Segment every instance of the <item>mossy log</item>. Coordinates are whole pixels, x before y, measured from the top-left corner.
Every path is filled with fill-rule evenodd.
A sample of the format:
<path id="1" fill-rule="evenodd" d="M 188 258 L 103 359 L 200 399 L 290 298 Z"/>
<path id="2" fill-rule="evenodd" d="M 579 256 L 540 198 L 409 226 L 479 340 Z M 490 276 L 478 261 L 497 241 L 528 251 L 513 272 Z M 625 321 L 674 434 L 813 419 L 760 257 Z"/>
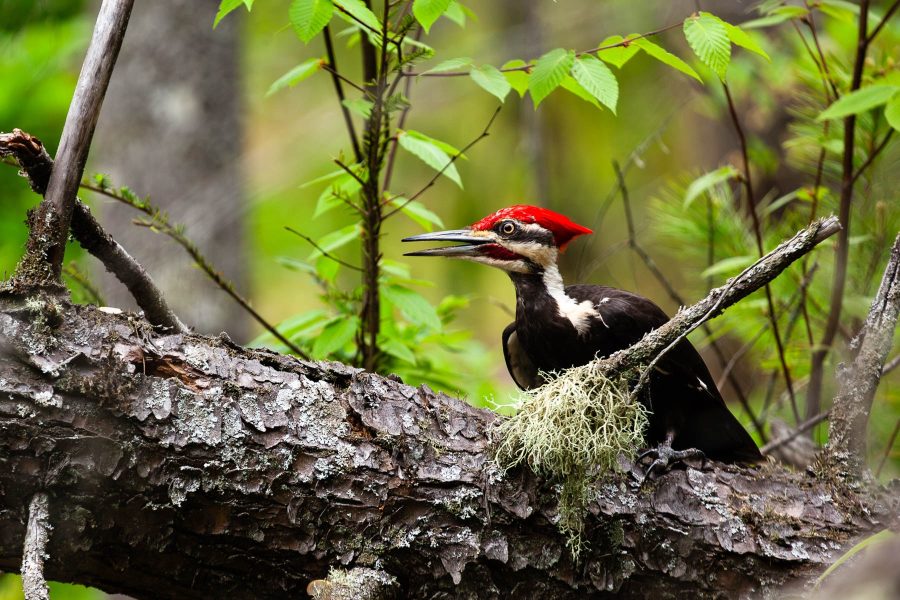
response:
<path id="1" fill-rule="evenodd" d="M 184 334 L 161 335 L 135 315 L 70 304 L 65 298 L 37 294 L 28 297 L 7 292 L 0 299 L 0 570 L 19 570 L 30 499 L 38 492 L 48 493 L 50 533 L 46 578 L 92 585 L 141 598 L 301 598 L 311 581 L 325 578 L 330 569 L 372 569 L 394 582 L 370 597 L 449 598 L 728 597 L 774 596 L 787 581 L 807 581 L 831 563 L 849 543 L 885 526 L 896 513 L 897 495 L 861 493 L 811 475 L 788 472 L 774 465 L 750 468 L 713 464 L 703 470 L 677 469 L 640 489 L 630 472 L 602 474 L 592 489 L 584 536 L 589 546 L 575 563 L 558 528 L 557 486 L 523 469 L 500 473 L 490 458 L 492 428 L 500 417 L 444 395 L 334 363 L 308 363 L 266 351 L 243 349 L 226 339 Z"/>

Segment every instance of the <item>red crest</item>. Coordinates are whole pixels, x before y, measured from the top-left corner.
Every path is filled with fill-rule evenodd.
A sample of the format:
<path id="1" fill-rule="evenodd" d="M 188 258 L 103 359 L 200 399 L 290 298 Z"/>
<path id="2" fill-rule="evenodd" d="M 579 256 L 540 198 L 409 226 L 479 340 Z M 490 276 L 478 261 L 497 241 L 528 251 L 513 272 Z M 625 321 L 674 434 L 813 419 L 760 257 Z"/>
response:
<path id="1" fill-rule="evenodd" d="M 523 223 L 535 223 L 546 229 L 550 230 L 553 234 L 556 245 L 561 251 L 573 239 L 578 236 L 593 233 L 592 230 L 575 223 L 565 216 L 545 208 L 526 205 L 516 205 L 501 209 L 494 213 L 485 217 L 471 226 L 472 230 L 490 230 L 499 220 L 513 219 Z"/>

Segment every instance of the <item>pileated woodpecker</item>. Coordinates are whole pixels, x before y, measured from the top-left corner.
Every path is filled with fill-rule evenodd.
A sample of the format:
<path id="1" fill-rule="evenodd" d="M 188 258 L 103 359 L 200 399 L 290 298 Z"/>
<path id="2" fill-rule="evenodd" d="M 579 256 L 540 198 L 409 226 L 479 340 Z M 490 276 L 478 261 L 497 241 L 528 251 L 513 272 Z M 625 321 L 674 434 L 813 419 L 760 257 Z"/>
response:
<path id="1" fill-rule="evenodd" d="M 503 348 L 508 370 L 519 387 L 529 390 L 542 384 L 540 373 L 558 371 L 580 365 L 632 345 L 650 331 L 669 321 L 667 315 L 649 299 L 626 291 L 598 285 L 563 285 L 556 258 L 573 238 L 593 232 L 552 211 L 534 206 L 517 205 L 499 210 L 464 229 L 431 233 L 405 238 L 403 242 L 422 241 L 458 242 L 462 244 L 407 253 L 406 256 L 439 256 L 461 258 L 506 270 L 516 288 L 516 320 L 503 330 Z M 670 350 L 658 363 L 640 400 L 650 412 L 646 442 L 658 446 L 642 455 L 655 458 L 647 474 L 658 468 L 664 470 L 670 463 L 696 457 L 729 462 L 755 462 L 762 458 L 757 446 L 726 406 L 702 358 L 686 339 Z"/>

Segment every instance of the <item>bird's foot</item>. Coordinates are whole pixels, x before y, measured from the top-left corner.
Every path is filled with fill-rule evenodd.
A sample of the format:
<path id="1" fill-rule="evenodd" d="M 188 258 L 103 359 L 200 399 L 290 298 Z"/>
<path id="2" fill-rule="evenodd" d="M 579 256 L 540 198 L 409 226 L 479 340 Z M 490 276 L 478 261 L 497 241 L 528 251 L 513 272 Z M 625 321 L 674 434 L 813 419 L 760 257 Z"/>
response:
<path id="1" fill-rule="evenodd" d="M 635 463 L 639 464 L 647 458 L 653 458 L 653 459 L 640 481 L 641 486 L 654 474 L 663 474 L 677 464 L 693 459 L 701 459 L 701 470 L 706 462 L 706 457 L 703 451 L 695 448 L 691 448 L 683 450 L 674 450 L 669 444 L 663 443 L 655 448 L 649 449 L 638 456 Z"/>

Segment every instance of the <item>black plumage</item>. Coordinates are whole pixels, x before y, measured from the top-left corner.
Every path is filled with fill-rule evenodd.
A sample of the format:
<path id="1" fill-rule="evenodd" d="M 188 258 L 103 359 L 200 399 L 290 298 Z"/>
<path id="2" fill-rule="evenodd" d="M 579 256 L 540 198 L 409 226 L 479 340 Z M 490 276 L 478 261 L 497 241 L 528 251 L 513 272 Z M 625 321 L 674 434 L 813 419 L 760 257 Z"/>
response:
<path id="1" fill-rule="evenodd" d="M 528 274 L 510 273 L 517 293 L 516 318 L 503 332 L 503 348 L 507 366 L 515 382 L 525 390 L 540 385 L 539 371 L 558 371 L 587 363 L 596 357 L 605 357 L 638 341 L 648 332 L 669 321 L 664 311 L 647 298 L 614 288 L 594 285 L 573 285 L 565 287 L 564 294 L 578 303 L 590 301 L 597 315 L 584 317 L 584 331 L 580 333 L 571 320 L 560 312 L 560 302 L 548 291 L 542 271 Z M 670 433 L 672 448 L 676 450 L 696 448 L 712 459 L 729 462 L 754 462 L 762 458 L 754 441 L 728 409 L 699 353 L 687 340 L 673 347 L 659 362 L 639 400 L 650 410 L 647 444 L 663 444 Z"/>

